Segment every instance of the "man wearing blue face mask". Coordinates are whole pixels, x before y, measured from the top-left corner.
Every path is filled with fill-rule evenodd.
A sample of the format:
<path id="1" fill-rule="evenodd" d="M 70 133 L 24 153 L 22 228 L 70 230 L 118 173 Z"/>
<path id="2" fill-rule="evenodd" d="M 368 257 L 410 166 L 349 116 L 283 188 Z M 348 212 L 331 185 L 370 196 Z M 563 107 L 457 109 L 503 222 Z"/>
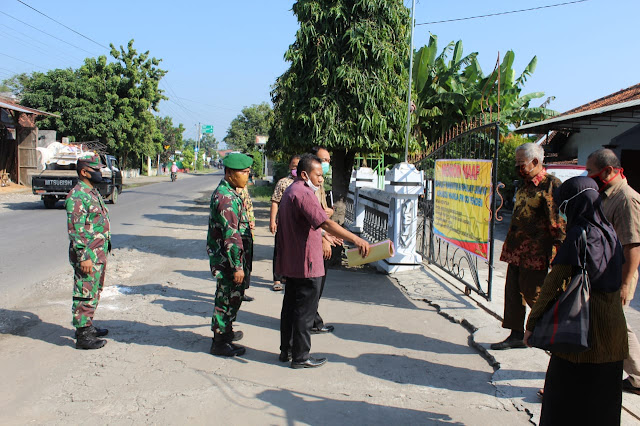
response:
<path id="1" fill-rule="evenodd" d="M 332 246 L 341 245 L 343 241 L 331 235 L 324 232 L 322 242 L 322 249 L 323 253 L 325 274 L 322 279 L 319 295 L 321 299 L 327 276 L 328 262 L 332 254 Z M 319 158 L 321 162 L 323 176 L 327 175 L 330 169 L 330 163 L 331 159 L 329 151 L 323 147 L 317 146 L 311 149 L 311 153 Z M 334 331 L 334 326 L 330 325 L 325 325 L 323 320 L 318 311 L 315 316 L 313 326 L 310 333 L 314 334 L 329 333 Z M 326 192 L 323 184 L 316 190 L 316 195 L 322 207 L 325 211 L 328 217 L 331 218 L 334 212 L 332 208 L 328 207 Z"/>
<path id="2" fill-rule="evenodd" d="M 609 149 L 600 149 L 589 155 L 586 164 L 587 175 L 595 180 L 599 188 L 602 201 L 602 208 L 605 216 L 611 223 L 623 248 L 625 263 L 623 264 L 621 294 L 622 305 L 626 308 L 634 295 L 638 279 L 638 267 L 640 263 L 640 195 L 628 184 L 619 160 L 614 152 Z M 628 376 L 623 382 L 623 390 L 634 393 L 640 394 L 640 344 L 636 335 L 627 321 L 627 328 L 629 348 L 629 357 L 624 360 L 623 367 Z"/>

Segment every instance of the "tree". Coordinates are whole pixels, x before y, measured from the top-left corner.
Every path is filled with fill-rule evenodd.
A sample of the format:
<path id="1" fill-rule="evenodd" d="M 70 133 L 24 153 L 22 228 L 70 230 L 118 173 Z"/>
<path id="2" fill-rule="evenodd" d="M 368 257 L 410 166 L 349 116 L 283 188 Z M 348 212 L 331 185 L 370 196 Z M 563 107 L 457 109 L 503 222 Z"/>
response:
<path id="1" fill-rule="evenodd" d="M 192 147 L 188 146 L 182 151 L 183 161 L 182 161 L 185 168 L 195 169 L 194 168 L 194 166 L 195 154 Z"/>
<path id="2" fill-rule="evenodd" d="M 162 151 L 163 134 L 158 129 L 152 111 L 157 111 L 158 103 L 165 98 L 157 85 L 166 72 L 158 67 L 160 60 L 149 57 L 149 52 L 138 54 L 131 39 L 126 49 L 121 46 L 119 51 L 111 44 L 111 55 L 115 61 L 109 63 L 106 57 L 87 58 L 79 69 L 57 69 L 42 73 L 22 74 L 14 76 L 7 84 L 20 96 L 22 105 L 57 113 L 59 117 L 38 117 L 39 126 L 56 130 L 62 135 L 69 136 L 78 141 L 99 140 L 108 145 L 115 155 L 119 156 L 124 164 L 137 164 L 142 156 L 155 154 Z"/>
<path id="3" fill-rule="evenodd" d="M 242 152 L 249 152 L 255 150 L 255 137 L 258 135 L 268 135 L 273 121 L 273 111 L 267 102 L 263 103 L 243 108 L 241 114 L 232 120 L 226 136 L 223 140 L 227 146 Z"/>
<path id="4" fill-rule="evenodd" d="M 178 127 L 173 126 L 172 118 L 167 116 L 168 117 L 155 117 L 157 128 L 163 137 L 162 146 L 163 144 L 163 150 L 161 153 L 161 162 L 167 162 L 171 156 L 175 155 L 175 151 L 183 149 L 183 134 L 185 129 L 182 123 L 179 123 Z"/>
<path id="5" fill-rule="evenodd" d="M 276 81 L 272 93 L 275 117 L 267 148 L 269 153 L 284 155 L 307 152 L 313 145 L 324 145 L 333 151 L 333 193 L 339 220 L 341 220 L 351 172 L 356 153 L 402 151 L 404 144 L 404 129 L 406 117 L 406 98 L 408 82 L 409 28 L 409 12 L 401 0 L 299 0 L 292 6 L 300 24 L 295 41 L 285 53 L 285 59 L 292 65 Z"/>
<path id="6" fill-rule="evenodd" d="M 200 152 L 206 153 L 206 156 L 213 156 L 216 152 L 218 148 L 218 142 L 213 134 L 203 134 L 200 143 Z"/>

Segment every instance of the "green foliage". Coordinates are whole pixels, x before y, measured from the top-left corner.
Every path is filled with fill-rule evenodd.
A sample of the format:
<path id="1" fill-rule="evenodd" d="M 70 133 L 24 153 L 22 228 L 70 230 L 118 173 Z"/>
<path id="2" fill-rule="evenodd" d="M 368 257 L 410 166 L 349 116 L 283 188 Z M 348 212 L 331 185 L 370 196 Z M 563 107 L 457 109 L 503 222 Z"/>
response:
<path id="1" fill-rule="evenodd" d="M 531 142 L 531 140 L 524 136 L 511 133 L 508 136 L 500 138 L 498 157 L 498 173 L 497 180 L 506 185 L 502 192 L 505 203 L 510 204 L 515 192 L 514 181 L 521 179 L 515 169 L 515 151 L 517 147 L 525 143 Z"/>
<path id="2" fill-rule="evenodd" d="M 253 163 L 251 167 L 252 172 L 254 177 L 259 179 L 264 176 L 264 169 L 263 156 L 262 152 L 258 151 L 259 150 L 255 150 L 248 153 L 253 159 Z"/>
<path id="3" fill-rule="evenodd" d="M 300 24 L 296 39 L 284 55 L 290 66 L 276 81 L 271 94 L 274 107 L 274 122 L 267 145 L 267 152 L 284 161 L 283 155 L 308 152 L 314 145 L 326 146 L 332 153 L 332 186 L 336 210 L 334 218 L 340 224 L 344 215 L 344 201 L 346 197 L 355 153 L 402 152 L 404 145 L 404 132 L 407 111 L 408 69 L 410 29 L 409 11 L 400 0 L 299 0 L 294 3 L 293 10 Z"/>
<path id="4" fill-rule="evenodd" d="M 200 144 L 200 151 L 205 153 L 207 157 L 213 157 L 217 156 L 218 142 L 213 134 L 203 134 L 201 138 Z"/>
<path id="5" fill-rule="evenodd" d="M 409 12 L 400 0 L 333 0 L 299 0 L 292 6 L 300 24 L 295 41 L 285 54 L 285 59 L 291 63 L 290 68 L 278 78 L 272 92 L 275 120 L 267 148 L 271 153 L 283 150 L 288 154 L 307 151 L 313 145 L 324 145 L 331 149 L 352 152 L 378 152 L 392 150 L 401 151 L 403 146 L 404 124 L 406 117 L 406 98 L 408 78 L 407 61 L 409 41 Z"/>
<path id="6" fill-rule="evenodd" d="M 289 163 L 287 162 L 282 162 L 278 161 L 273 164 L 273 181 L 277 183 L 277 181 L 289 175 L 290 171 L 289 170 Z"/>
<path id="7" fill-rule="evenodd" d="M 273 111 L 267 102 L 243 108 L 241 114 L 236 117 L 231 123 L 227 134 L 223 140 L 230 148 L 243 152 L 249 152 L 255 150 L 255 137 L 258 135 L 268 135 L 273 122 Z"/>
<path id="8" fill-rule="evenodd" d="M 192 170 L 194 169 L 194 165 L 195 155 L 193 148 L 191 146 L 187 146 L 182 152 L 183 159 L 182 162 L 184 166 L 184 168 L 187 168 Z"/>
<path id="9" fill-rule="evenodd" d="M 451 42 L 438 54 L 436 36 L 432 34 L 428 44 L 417 51 L 415 57 L 412 82 L 416 95 L 415 100 L 416 108 L 413 121 L 413 131 L 425 148 L 458 123 L 486 114 L 488 119 L 489 111 L 497 120 L 498 98 L 500 102 L 500 120 L 503 132 L 507 132 L 509 127 L 518 126 L 525 123 L 544 119 L 557 114 L 553 111 L 542 107 L 530 107 L 531 100 L 544 97 L 544 92 L 536 92 L 522 95 L 523 86 L 527 79 L 535 70 L 538 58 L 533 58 L 517 78 L 513 66 L 515 55 L 513 51 L 507 52 L 497 70 L 485 76 L 479 64 L 476 51 L 463 57 L 462 41 Z"/>
<path id="10" fill-rule="evenodd" d="M 70 68 L 50 70 L 46 73 L 35 72 L 29 75 L 23 74 L 14 76 L 9 83 L 19 95 L 23 105 L 59 114 L 60 117 L 39 116 L 38 127 L 57 130 L 60 135 L 74 137 L 77 141 L 99 140 L 108 145 L 113 153 L 125 161 L 123 166 L 138 164 L 138 159 L 148 155 L 152 156 L 163 151 L 164 135 L 152 113 L 157 110 L 159 102 L 166 98 L 158 87 L 159 80 L 167 73 L 158 67 L 160 60 L 149 57 L 149 52 L 138 54 L 131 39 L 126 48 L 120 46 L 119 50 L 112 45 L 110 54 L 115 61 L 109 63 L 106 57 L 87 58 L 82 66 L 76 70 Z"/>
<path id="11" fill-rule="evenodd" d="M 249 193 L 253 201 L 264 202 L 270 202 L 274 189 L 275 185 L 271 184 L 273 185 L 259 186 L 255 185 L 251 185 L 248 187 Z"/>
<path id="12" fill-rule="evenodd" d="M 161 161 L 166 162 L 171 156 L 175 155 L 175 151 L 183 149 L 183 134 L 185 130 L 181 122 L 177 128 L 173 126 L 172 118 L 167 116 L 168 117 L 155 117 L 156 123 L 156 127 L 163 137 L 162 146 L 163 150 L 161 152 Z"/>

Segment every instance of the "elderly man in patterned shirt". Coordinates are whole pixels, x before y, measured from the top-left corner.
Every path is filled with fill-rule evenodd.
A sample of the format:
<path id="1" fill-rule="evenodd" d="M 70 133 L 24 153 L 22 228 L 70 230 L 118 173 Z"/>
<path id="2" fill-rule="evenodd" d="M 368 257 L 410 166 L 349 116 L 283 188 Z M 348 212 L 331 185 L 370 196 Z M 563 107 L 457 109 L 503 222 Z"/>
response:
<path id="1" fill-rule="evenodd" d="M 503 341 L 491 345 L 491 349 L 498 350 L 526 347 L 523 341 L 526 306 L 532 307 L 536 301 L 556 250 L 564 239 L 566 222 L 559 216 L 558 209 L 553 199 L 553 191 L 562 184 L 559 179 L 547 173 L 543 167 L 544 151 L 542 147 L 534 143 L 527 143 L 517 147 L 515 157 L 516 169 L 525 182 L 516 194 L 516 201 L 509 230 L 504 243 L 500 260 L 508 263 L 505 285 L 504 316 L 502 327 L 511 330 L 510 335 Z"/>

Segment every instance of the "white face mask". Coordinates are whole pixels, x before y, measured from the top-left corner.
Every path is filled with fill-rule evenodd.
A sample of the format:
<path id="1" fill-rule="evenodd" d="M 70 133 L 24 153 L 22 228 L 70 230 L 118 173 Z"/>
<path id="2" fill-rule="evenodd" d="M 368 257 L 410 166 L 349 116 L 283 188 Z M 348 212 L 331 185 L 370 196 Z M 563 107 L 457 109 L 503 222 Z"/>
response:
<path id="1" fill-rule="evenodd" d="M 309 187 L 310 188 L 314 191 L 314 193 L 318 191 L 319 187 L 315 186 L 311 181 L 312 180 L 309 179 L 305 180 L 305 182 Z"/>
<path id="2" fill-rule="evenodd" d="M 598 191 L 592 188 L 585 188 L 573 196 L 568 199 L 563 201 L 560 205 L 558 209 L 559 210 L 559 214 L 562 216 L 565 221 L 567 220 L 566 211 L 569 201 L 573 200 L 575 198 L 586 191 L 591 190 L 595 191 L 597 192 Z"/>

